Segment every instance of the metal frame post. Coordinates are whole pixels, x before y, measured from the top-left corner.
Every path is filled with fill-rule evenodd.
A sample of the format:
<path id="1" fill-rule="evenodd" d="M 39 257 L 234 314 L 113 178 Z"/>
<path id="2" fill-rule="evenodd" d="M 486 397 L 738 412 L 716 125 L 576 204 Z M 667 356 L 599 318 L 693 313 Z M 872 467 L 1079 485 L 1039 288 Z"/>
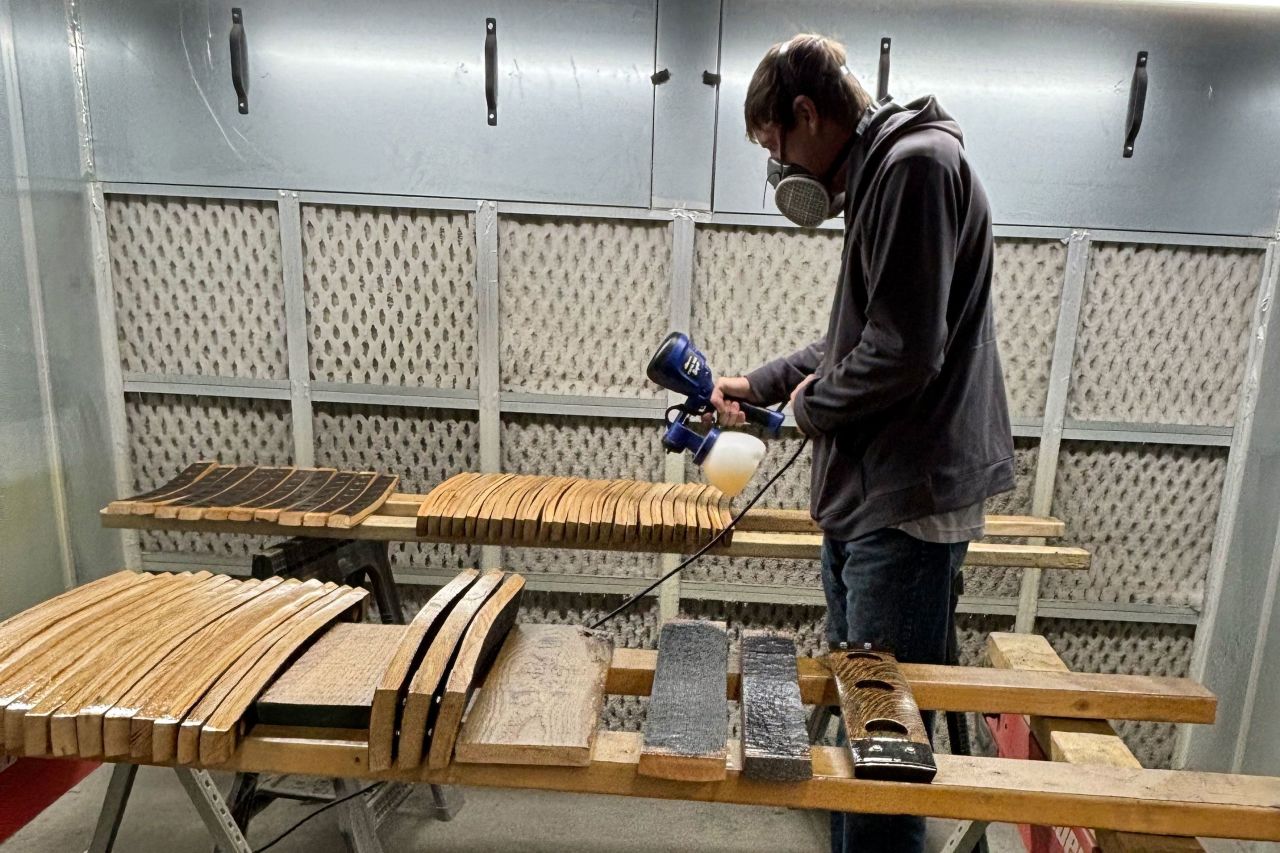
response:
<path id="1" fill-rule="evenodd" d="M 314 466 L 314 428 L 302 255 L 302 237 L 299 195 L 296 191 L 279 190 L 277 202 L 280 232 L 286 329 L 287 363 L 291 420 L 295 465 L 302 467 Z"/>
<path id="2" fill-rule="evenodd" d="M 479 201 L 476 206 L 475 223 L 476 251 L 475 272 L 475 291 L 478 325 L 478 352 L 477 381 L 479 401 L 478 423 L 480 451 L 480 471 L 488 473 L 501 471 L 500 342 L 498 235 L 498 211 L 496 201 Z M 500 568 L 503 561 L 501 547 L 484 545 L 481 549 L 481 568 Z"/>
<path id="3" fill-rule="evenodd" d="M 114 766 L 96 827 L 87 853 L 111 853 L 136 776 L 138 767 L 133 764 L 121 763 Z"/>
<path id="4" fill-rule="evenodd" d="M 1065 271 L 1051 364 L 1047 398 L 1038 450 L 1032 505 L 1032 515 L 1045 516 L 1051 512 L 1059 454 L 1064 428 L 1067 399 L 1075 356 L 1075 349 L 1088 267 L 1091 238 L 1088 231 L 1076 230 L 1069 237 Z M 1028 568 L 1023 572 L 1014 631 L 1026 633 L 1033 631 L 1037 612 L 1042 569 Z"/>
<path id="5" fill-rule="evenodd" d="M 222 853 L 253 853 L 209 771 L 178 767 L 174 770 L 210 834 Z"/>

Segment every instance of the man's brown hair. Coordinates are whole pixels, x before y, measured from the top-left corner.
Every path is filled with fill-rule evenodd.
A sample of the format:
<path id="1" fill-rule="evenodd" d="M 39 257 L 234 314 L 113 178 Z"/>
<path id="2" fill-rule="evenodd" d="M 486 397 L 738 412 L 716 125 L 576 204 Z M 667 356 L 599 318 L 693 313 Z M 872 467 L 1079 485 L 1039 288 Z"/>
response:
<path id="1" fill-rule="evenodd" d="M 756 129 L 775 123 L 789 130 L 795 123 L 793 108 L 795 98 L 804 94 L 811 99 L 822 116 L 855 125 L 873 100 L 846 67 L 846 50 L 840 43 L 821 35 L 801 34 L 789 40 L 770 47 L 756 69 L 749 84 L 744 106 L 744 114 L 748 140 L 757 142 Z"/>

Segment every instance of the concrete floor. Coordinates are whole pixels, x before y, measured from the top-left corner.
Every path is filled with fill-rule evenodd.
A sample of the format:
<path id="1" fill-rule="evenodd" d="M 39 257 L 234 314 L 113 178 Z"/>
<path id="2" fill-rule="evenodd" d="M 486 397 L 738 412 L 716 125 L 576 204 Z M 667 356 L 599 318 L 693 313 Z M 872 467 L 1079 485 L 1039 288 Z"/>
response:
<path id="1" fill-rule="evenodd" d="M 437 822 L 428 818 L 430 802 L 426 789 L 416 792 L 379 833 L 387 852 L 445 850 L 461 853 L 553 853 L 694 850 L 722 853 L 763 850 L 772 853 L 821 853 L 829 848 L 825 814 L 784 809 L 476 788 L 465 790 L 466 804 L 453 822 Z M 128 853 L 175 853 L 179 851 L 210 851 L 209 842 L 199 818 L 170 770 L 142 767 L 115 848 Z M 62 853 L 86 849 L 110 775 L 110 766 L 99 769 L 0 848 L 6 853 Z M 313 819 L 272 849 L 273 853 L 344 853 L 345 848 L 338 831 L 336 808 Z M 317 806 L 278 801 L 254 821 L 248 838 L 251 845 L 261 845 Z M 989 833 L 993 853 L 1012 853 L 1021 849 L 1010 826 L 995 826 Z M 953 824 L 947 821 L 931 821 L 931 850 L 939 849 Z"/>

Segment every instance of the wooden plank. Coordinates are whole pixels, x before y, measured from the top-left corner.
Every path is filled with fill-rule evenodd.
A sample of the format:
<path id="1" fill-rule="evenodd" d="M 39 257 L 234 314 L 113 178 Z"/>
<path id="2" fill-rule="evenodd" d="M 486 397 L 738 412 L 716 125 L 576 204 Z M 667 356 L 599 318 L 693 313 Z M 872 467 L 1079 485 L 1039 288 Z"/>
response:
<path id="1" fill-rule="evenodd" d="M 519 499 L 511 510 L 509 516 L 503 521 L 501 537 L 504 542 L 510 542 L 519 541 L 522 535 L 522 524 L 533 501 L 551 478 L 540 476 L 533 476 L 526 479 L 523 484 Z"/>
<path id="2" fill-rule="evenodd" d="M 490 496 L 476 520 L 474 537 L 477 541 L 496 542 L 501 540 L 503 521 L 510 510 L 510 505 L 518 503 L 522 497 L 530 479 L 522 475 L 514 475 L 499 486 Z"/>
<path id="3" fill-rule="evenodd" d="M 296 469 L 289 467 L 259 467 L 234 487 L 218 496 L 218 505 L 205 508 L 185 508 L 179 511 L 178 517 L 186 519 L 200 518 L 212 521 L 223 521 L 228 519 L 232 510 L 254 506 L 261 497 L 272 491 L 287 479 Z"/>
<path id="4" fill-rule="evenodd" d="M 418 669 L 438 630 L 455 603 L 480 575 L 476 570 L 466 569 L 435 593 L 408 625 L 396 651 L 387 664 L 376 687 L 370 713 L 369 765 L 372 770 L 379 771 L 389 769 L 393 762 L 395 734 L 399 723 L 398 716 L 413 673 Z"/>
<path id="5" fill-rule="evenodd" d="M 1090 564 L 1089 552 L 1081 548 L 1065 546 L 1039 546 L 981 542 L 974 542 L 969 546 L 965 566 L 1014 567 L 1030 567 L 1046 569 L 1087 570 Z M 737 530 L 734 535 L 732 547 L 723 550 L 727 555 L 789 558 L 820 558 L 822 536 L 815 534 L 778 533 Z"/>
<path id="6" fill-rule="evenodd" d="M 119 748 L 119 726 L 127 722 L 127 752 L 136 759 L 170 763 L 176 756 L 178 728 L 184 717 L 228 669 L 259 640 L 336 588 L 335 584 L 310 580 L 300 583 L 295 580 L 287 580 L 220 620 L 213 630 L 206 630 L 200 640 L 184 645 L 181 655 L 170 655 L 163 664 L 170 670 L 136 709 L 113 707 L 104 720 L 104 749 Z"/>
<path id="7" fill-rule="evenodd" d="M 1058 762 L 1140 769 L 1142 765 L 1106 720 L 1085 720 L 1035 716 L 1029 720 L 1033 734 L 1046 755 Z M 1068 668 L 1045 638 L 1039 635 L 994 632 L 988 636 L 987 655 L 994 666 L 1015 670 L 1066 672 Z M 1103 829 L 1097 832 L 1097 842 L 1105 853 L 1126 853 L 1130 851 L 1147 851 L 1154 853 L 1203 853 L 1203 847 L 1197 839 L 1188 837 L 1136 834 Z"/>
<path id="8" fill-rule="evenodd" d="M 985 520 L 985 535 L 991 537 L 1020 537 L 1059 538 L 1065 535 L 1065 523 L 1057 518 L 1019 515 L 986 515 Z M 791 509 L 757 508 L 748 512 L 738 526 L 741 531 L 808 533 L 821 533 L 807 509 Z"/>
<path id="9" fill-rule="evenodd" d="M 302 523 L 303 527 L 326 527 L 330 515 L 359 500 L 377 476 L 376 472 L 353 472 L 340 489 L 325 501 L 304 513 Z"/>
<path id="10" fill-rule="evenodd" d="M 391 475 L 377 475 L 358 499 L 330 514 L 326 526 L 342 529 L 349 529 L 360 523 L 380 507 L 398 484 L 399 477 Z"/>
<path id="11" fill-rule="evenodd" d="M 134 502 L 132 515 L 153 516 L 156 510 L 171 503 L 197 501 L 206 495 L 216 493 L 220 488 L 224 487 L 228 477 L 237 470 L 235 466 L 218 465 L 213 469 L 207 472 L 188 487 L 163 498 L 144 502 Z M 166 514 L 176 517 L 176 511 Z"/>
<path id="12" fill-rule="evenodd" d="M 812 777 L 812 766 L 805 712 L 799 689 L 796 646 L 791 638 L 760 630 L 744 630 L 741 639 L 741 670 L 740 707 L 744 774 L 751 778 L 781 781 L 797 781 Z"/>
<path id="13" fill-rule="evenodd" d="M 131 514 L 136 505 L 150 503 L 175 497 L 186 491 L 195 482 L 217 468 L 217 463 L 212 461 L 198 461 L 188 466 L 172 479 L 150 491 L 130 497 L 113 501 L 102 511 L 111 514 Z"/>
<path id="14" fill-rule="evenodd" d="M 286 608 L 282 619 L 276 620 L 263 631 L 258 631 L 246 649 L 237 647 L 229 650 L 226 662 L 222 662 L 211 685 L 201 694 L 180 721 L 173 760 L 181 764 L 193 764 L 199 760 L 199 738 L 203 725 L 224 701 L 235 692 L 240 683 L 265 655 L 272 654 L 275 643 L 293 631 L 297 623 L 322 612 L 327 606 L 341 600 L 347 593 L 347 588 L 325 583 L 317 597 L 308 593 L 296 600 Z M 153 736 L 153 749 L 165 748 L 167 744 L 154 744 L 154 738 L 161 737 L 161 725 L 158 719 Z"/>
<path id="15" fill-rule="evenodd" d="M 232 689 L 208 717 L 199 731 L 199 760 L 206 765 L 223 763 L 233 754 L 245 713 L 266 686 L 312 637 L 343 617 L 358 616 L 368 594 L 366 590 L 339 587 L 337 599 L 322 598 L 319 603 L 285 624 L 286 629 L 262 656 L 254 660 Z M 178 750 L 181 754 L 181 731 Z"/>
<path id="16" fill-rule="evenodd" d="M 727 739 L 727 692 L 728 641 L 724 623 L 693 620 L 670 620 L 662 626 L 652 692 L 645 719 L 643 745 L 636 771 L 643 775 L 685 781 L 717 781 L 726 777 Z"/>
<path id="17" fill-rule="evenodd" d="M 455 750 L 455 762 L 589 766 L 603 706 L 605 682 L 613 645 L 605 635 L 571 625 L 515 625 L 495 660 L 462 724 Z"/>
<path id="18" fill-rule="evenodd" d="M 490 501 L 516 475 L 508 473 L 491 475 L 480 489 L 476 490 L 461 519 L 455 516 L 454 527 L 455 534 L 470 540 L 476 538 L 476 527 L 479 520 L 485 513 Z"/>
<path id="19" fill-rule="evenodd" d="M 175 670 L 179 672 L 184 684 L 196 678 L 195 671 L 208 658 L 213 657 L 232 639 L 225 632 L 225 626 L 247 612 L 262 619 L 263 603 L 273 607 L 278 596 L 290 594 L 298 582 L 287 583 L 280 577 L 233 583 L 227 591 L 236 598 L 219 611 L 211 609 L 208 597 L 191 621 L 191 633 L 179 641 L 126 689 L 112 691 L 113 699 L 109 708 L 105 701 L 96 707 L 82 707 L 77 715 L 77 739 L 83 755 L 92 743 L 98 748 L 92 756 L 116 757 L 130 755 L 131 739 L 130 724 L 142 705 L 163 703 L 172 689 Z M 139 750 L 140 757 L 151 757 L 151 729 L 146 728 L 146 751 Z"/>
<path id="20" fill-rule="evenodd" d="M 54 692 L 64 693 L 74 688 L 83 672 L 92 673 L 105 648 L 122 632 L 130 631 L 136 623 L 180 596 L 185 595 L 199 582 L 213 576 L 209 572 L 202 573 L 158 576 L 152 583 L 140 586 L 111 601 L 114 606 L 96 616 L 92 622 L 82 621 L 75 630 L 68 630 L 48 639 L 40 653 L 26 655 L 7 670 L 0 684 L 0 705 L 4 710 L 4 740 L 6 751 L 21 755 L 24 749 L 24 716 L 38 701 Z"/>
<path id="21" fill-rule="evenodd" d="M 813 747 L 814 779 L 793 783 L 773 783 L 744 778 L 735 759 L 739 745 L 731 741 L 729 771 L 723 781 L 693 785 L 638 774 L 642 735 L 632 732 L 600 731 L 589 767 L 452 763 L 447 769 L 423 775 L 420 771 L 368 774 L 365 763 L 366 741 L 363 731 L 302 732 L 263 726 L 253 731 L 233 761 L 218 769 L 331 776 L 342 775 L 398 781 L 571 792 L 816 810 L 857 811 L 878 814 L 911 814 L 1012 823 L 1036 820 L 1058 825 L 1092 825 L 1136 831 L 1168 830 L 1186 834 L 1280 841 L 1280 778 L 1194 772 L 1093 767 L 999 758 L 938 755 L 939 774 L 930 786 L 853 778 L 847 748 Z"/>
<path id="22" fill-rule="evenodd" d="M 918 707 L 909 687 L 899 671 L 896 658 L 885 650 L 865 648 L 832 652 L 827 659 L 841 700 L 842 718 L 852 756 L 855 777 L 911 782 L 929 782 L 937 774 L 931 744 Z"/>
<path id="23" fill-rule="evenodd" d="M 254 511 L 254 521 L 279 524 L 281 515 L 287 512 L 296 512 L 310 504 L 314 496 L 323 493 L 327 488 L 329 483 L 336 474 L 336 469 L 328 468 L 320 468 L 309 472 L 306 481 L 291 492 L 282 495 L 270 504 Z"/>
<path id="24" fill-rule="evenodd" d="M 279 512 L 275 523 L 285 527 L 293 527 L 306 526 L 307 517 L 311 516 L 314 520 L 317 509 L 328 504 L 344 491 L 357 475 L 353 472 L 336 471 L 319 487 L 306 495 L 301 497 L 293 504 Z M 312 527 L 323 527 L 313 522 Z"/>
<path id="25" fill-rule="evenodd" d="M 172 519 L 177 518 L 185 521 L 198 520 L 201 514 L 191 511 L 208 506 L 215 505 L 220 496 L 228 493 L 254 472 L 257 465 L 234 466 L 225 476 L 215 480 L 216 472 L 203 478 L 182 496 L 156 505 L 152 514 L 156 519 Z"/>
<path id="26" fill-rule="evenodd" d="M 422 761 L 428 730 L 431 726 L 434 697 L 443 683 L 467 627 L 485 602 L 497 589 L 503 578 L 502 571 L 491 571 L 484 574 L 469 588 L 445 619 L 412 679 L 405 699 L 395 765 L 402 770 L 419 766 Z"/>
<path id="27" fill-rule="evenodd" d="M 142 582 L 145 576 L 129 571 L 122 571 L 71 589 L 12 616 L 0 623 L 0 667 L 9 654 L 60 622 L 122 592 Z"/>
<path id="28" fill-rule="evenodd" d="M 228 508 L 226 517 L 227 521 L 251 521 L 259 508 L 273 507 L 286 500 L 306 484 L 317 469 L 307 468 L 293 468 L 289 474 L 271 490 L 256 497 L 252 506 L 242 505 Z"/>
<path id="29" fill-rule="evenodd" d="M 419 505 L 415 513 L 417 533 L 421 536 L 440 536 L 440 511 L 457 489 L 479 475 L 470 471 L 451 476 L 433 489 Z"/>
<path id="30" fill-rule="evenodd" d="M 434 769 L 446 766 L 450 761 L 464 710 L 515 621 L 525 583 L 524 578 L 517 574 L 508 574 L 491 597 L 487 599 L 469 625 L 452 664 L 442 692 L 439 696 L 434 722 L 431 727 L 428 766 Z"/>
<path id="31" fill-rule="evenodd" d="M 512 540 L 523 544 L 536 542 L 543 513 L 547 506 L 567 483 L 567 477 L 550 477 L 534 492 L 529 503 L 521 508 L 520 515 L 514 530 Z"/>
<path id="32" fill-rule="evenodd" d="M 264 724 L 345 728 L 368 728 L 373 698 L 379 679 L 396 650 L 406 630 L 405 626 L 374 623 L 337 623 L 322 635 L 266 689 L 254 705 L 256 719 Z"/>
<path id="33" fill-rule="evenodd" d="M 1211 692 L 1191 679 L 1067 672 L 1012 672 L 984 667 L 966 667 L 900 663 L 900 671 L 909 684 L 919 706 L 924 709 L 1048 715 L 1064 717 L 1122 719 L 1208 724 L 1214 722 L 1217 700 Z M 615 650 L 606 691 L 612 695 L 650 695 L 657 656 L 653 650 L 619 648 Z M 807 704 L 837 705 L 839 700 L 830 671 L 822 660 L 804 657 L 797 660 L 802 700 Z M 739 699 L 739 672 L 733 665 L 729 669 L 728 698 Z"/>

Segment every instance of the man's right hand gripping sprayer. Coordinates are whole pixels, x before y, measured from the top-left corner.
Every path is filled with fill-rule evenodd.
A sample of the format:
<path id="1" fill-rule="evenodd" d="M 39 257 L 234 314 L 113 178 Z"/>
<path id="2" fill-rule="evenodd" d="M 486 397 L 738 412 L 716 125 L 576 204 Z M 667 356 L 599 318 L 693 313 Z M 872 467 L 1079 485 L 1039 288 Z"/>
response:
<path id="1" fill-rule="evenodd" d="M 695 464 L 701 467 L 708 482 L 729 497 L 736 497 L 749 482 L 765 453 L 765 445 L 759 438 L 743 432 L 725 432 L 713 425 L 704 435 L 689 427 L 689 421 L 714 411 L 711 401 L 716 382 L 706 359 L 685 333 L 672 332 L 662 343 L 649 362 L 646 375 L 654 383 L 686 398 L 684 402 L 667 409 L 667 424 L 662 440 L 665 449 L 672 454 L 690 450 Z M 759 425 L 771 436 L 778 437 L 784 422 L 782 413 L 735 399 L 749 422 Z"/>

